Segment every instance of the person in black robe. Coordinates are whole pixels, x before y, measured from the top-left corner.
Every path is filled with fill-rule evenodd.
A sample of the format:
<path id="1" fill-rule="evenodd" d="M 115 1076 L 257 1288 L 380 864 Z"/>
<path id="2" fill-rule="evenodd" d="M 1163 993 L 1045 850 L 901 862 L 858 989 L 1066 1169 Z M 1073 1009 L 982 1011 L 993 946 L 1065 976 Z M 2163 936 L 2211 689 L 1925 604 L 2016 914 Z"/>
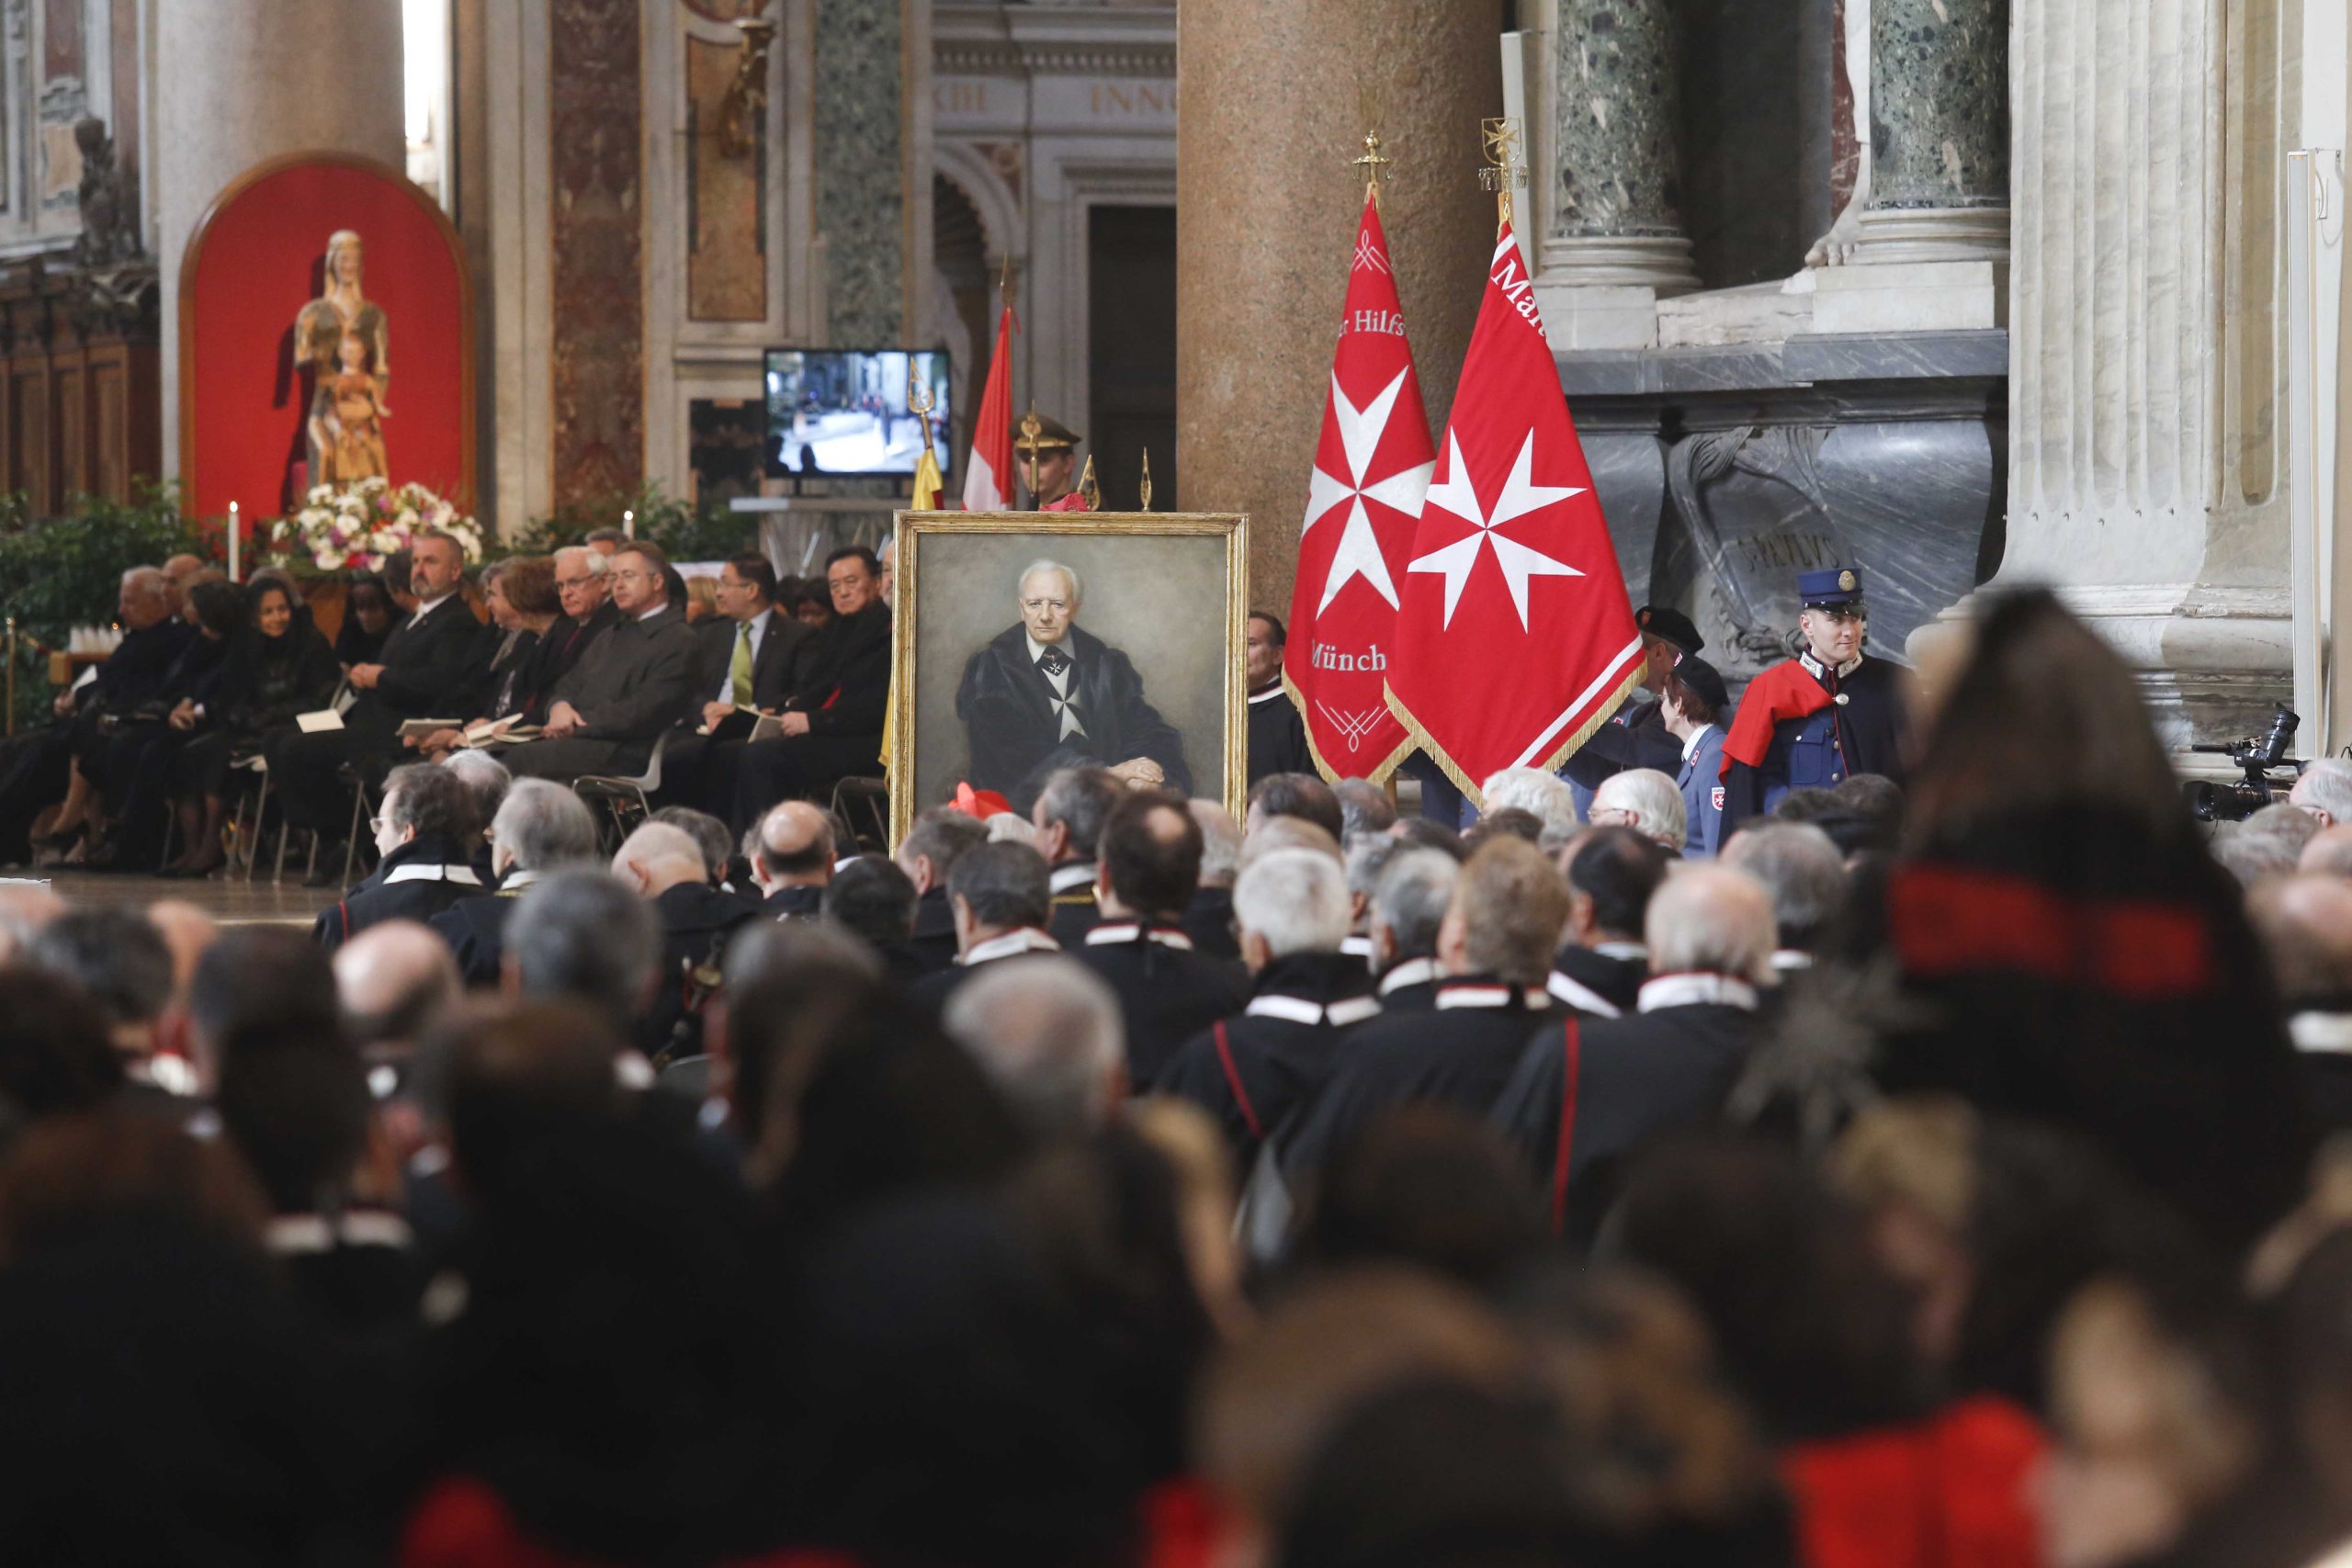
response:
<path id="1" fill-rule="evenodd" d="M 1270 773 L 1314 773 L 1317 770 L 1301 712 L 1283 684 L 1283 662 L 1287 633 L 1281 619 L 1260 611 L 1252 614 L 1248 623 L 1247 662 L 1248 694 L 1247 781 L 1251 784 Z"/>
<path id="2" fill-rule="evenodd" d="M 794 672 L 795 688 L 777 711 L 782 736 L 749 742 L 720 742 L 708 747 L 703 759 L 706 807 L 741 832 L 778 801 L 789 798 L 828 802 L 842 778 L 881 774 L 880 750 L 893 660 L 891 609 L 879 593 L 880 565 L 871 549 L 859 545 L 834 551 L 827 560 L 826 581 L 835 615 L 804 645 Z"/>
<path id="3" fill-rule="evenodd" d="M 170 766 L 193 734 L 195 711 L 212 698 L 244 617 L 245 592 L 224 580 L 206 579 L 189 587 L 182 617 L 196 628 L 154 695 L 133 709 L 114 715 L 112 728 L 102 728 L 76 759 L 85 774 L 96 782 L 104 814 L 101 842 L 84 860 L 85 869 L 149 872 L 157 869 L 168 817 L 164 786 Z"/>
<path id="4" fill-rule="evenodd" d="M 596 819 L 586 805 L 570 790 L 546 780 L 515 780 L 500 805 L 489 829 L 490 868 L 495 889 L 465 896 L 427 921 L 450 948 L 466 985 L 490 987 L 501 981 L 505 928 L 525 891 L 549 874 L 570 867 L 596 864 L 600 859 Z"/>
<path id="5" fill-rule="evenodd" d="M 285 578 L 256 573 L 251 590 L 248 623 L 236 637 L 208 700 L 189 715 L 195 735 L 173 760 L 163 783 L 178 819 L 184 849 L 164 873 L 175 876 L 203 876 L 227 858 L 220 837 L 232 763 L 258 750 L 262 734 L 328 705 L 340 678 L 335 654 Z"/>
<path id="6" fill-rule="evenodd" d="M 717 988 L 718 969 L 729 938 L 759 913 L 747 897 L 713 886 L 704 853 L 688 833 L 670 824 L 650 823 L 636 829 L 613 859 L 614 874 L 649 898 L 660 925 L 663 946 L 656 987 L 637 1041 L 657 1071 L 673 1062 L 702 1055 L 703 1004 Z"/>
<path id="7" fill-rule="evenodd" d="M 1098 876 L 1102 917 L 1069 951 L 1105 981 L 1118 997 L 1125 1032 L 1128 1081 L 1137 1087 L 1151 1084 L 1182 1042 L 1243 1006 L 1250 987 L 1241 964 L 1196 952 L 1182 927 L 1182 911 L 1197 882 L 1202 849 L 1201 830 L 1181 796 L 1132 793 L 1113 809 L 1100 839 L 1102 856 Z"/>
<path id="8" fill-rule="evenodd" d="M 1438 1102 L 1484 1115 L 1502 1092 L 1532 1034 L 1557 1013 L 1544 988 L 1555 939 L 1566 923 L 1569 901 L 1565 881 L 1536 847 L 1514 837 L 1498 836 L 1481 846 L 1460 873 L 1441 931 L 1437 949 L 1445 977 L 1437 984 L 1430 1012 L 1387 1014 L 1360 1026 L 1331 1084 L 1320 1094 L 1283 1157 L 1283 1170 L 1294 1184 L 1386 1110 L 1406 1103 Z"/>
<path id="9" fill-rule="evenodd" d="M 335 660 L 344 667 L 379 660 L 384 644 L 401 615 L 382 578 L 374 574 L 356 574 L 346 583 L 344 617 L 333 646 Z"/>
<path id="10" fill-rule="evenodd" d="M 1021 621 L 997 636 L 967 660 L 956 695 L 956 714 L 967 728 L 973 786 L 1001 792 L 1018 812 L 1029 813 L 1048 775 L 1060 769 L 1091 764 L 1104 767 L 1125 782 L 1156 784 L 1190 795 L 1193 778 L 1185 761 L 1182 737 L 1145 698 L 1143 680 L 1129 658 L 1076 626 L 1083 591 L 1076 572 L 1058 562 L 1038 561 L 1023 572 L 1017 589 Z"/>
<path id="11" fill-rule="evenodd" d="M 946 894 L 946 878 L 956 858 L 967 851 L 988 841 L 988 829 L 978 819 L 951 807 L 939 807 L 919 815 L 893 857 L 918 891 L 910 944 L 926 975 L 954 967 L 957 954 L 954 913 Z"/>
<path id="12" fill-rule="evenodd" d="M 1905 776 L 1908 726 L 1905 671 L 1862 652 L 1868 617 L 1860 574 L 1849 567 L 1799 573 L 1800 627 L 1807 645 L 1799 657 L 1763 671 L 1747 689 L 1724 745 L 1722 840 L 1726 842 L 1739 823 L 1769 813 L 1792 789 L 1833 788 L 1854 774 L 1879 774 L 1900 784 Z"/>
<path id="13" fill-rule="evenodd" d="M 470 864 L 470 850 L 479 829 L 470 795 L 457 773 L 432 764 L 407 764 L 389 773 L 375 828 L 381 860 L 374 872 L 316 918 L 312 937 L 333 950 L 370 926 L 394 919 L 412 919 L 424 924 L 464 897 L 481 891 L 481 880 Z"/>
<path id="14" fill-rule="evenodd" d="M 1567 938 L 1556 953 L 1547 988 L 1556 1000 L 1591 1017 L 1613 1017 L 1634 1010 L 1640 988 L 1649 977 L 1649 958 L 1641 938 L 1649 900 L 1664 882 L 1673 857 L 1630 827 L 1603 827 L 1583 836 L 1566 868 L 1571 893 L 1571 913 Z"/>
<path id="15" fill-rule="evenodd" d="M 808 802 L 786 801 L 773 808 L 761 819 L 753 848 L 752 879 L 762 897 L 758 908 L 761 918 L 776 921 L 817 919 L 823 911 L 826 890 L 834 874 L 835 849 L 831 822 L 827 814 Z"/>

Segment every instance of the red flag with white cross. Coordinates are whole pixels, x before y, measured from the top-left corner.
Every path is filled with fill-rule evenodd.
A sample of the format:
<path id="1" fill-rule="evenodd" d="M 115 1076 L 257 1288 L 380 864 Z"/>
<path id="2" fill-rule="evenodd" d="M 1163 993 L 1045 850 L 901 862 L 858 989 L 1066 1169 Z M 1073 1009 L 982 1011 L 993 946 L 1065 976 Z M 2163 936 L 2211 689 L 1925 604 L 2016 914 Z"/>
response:
<path id="1" fill-rule="evenodd" d="M 1555 769 L 1613 713 L 1642 678 L 1642 648 L 1630 603 L 1517 243 L 1505 221 L 1493 250 L 1485 294 L 1400 586 L 1394 662 L 1387 674 L 1388 705 L 1417 740 L 1474 801 L 1485 778 L 1508 766 Z"/>
<path id="2" fill-rule="evenodd" d="M 1313 758 L 1327 779 L 1385 779 L 1414 744 L 1385 701 L 1385 680 L 1394 662 L 1393 635 L 1405 565 L 1434 463 L 1429 427 L 1376 200 L 1368 190 L 1354 248 L 1326 410 L 1309 487 L 1284 660 L 1284 682 L 1302 713 Z"/>

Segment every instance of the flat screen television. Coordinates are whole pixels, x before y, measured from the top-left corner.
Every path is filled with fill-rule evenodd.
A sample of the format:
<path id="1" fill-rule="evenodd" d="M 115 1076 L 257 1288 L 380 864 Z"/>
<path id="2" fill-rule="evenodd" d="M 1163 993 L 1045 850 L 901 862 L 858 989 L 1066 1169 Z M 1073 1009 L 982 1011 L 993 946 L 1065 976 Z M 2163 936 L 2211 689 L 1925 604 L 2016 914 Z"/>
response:
<path id="1" fill-rule="evenodd" d="M 950 469 L 949 355 L 943 351 L 770 349 L 764 355 L 764 393 L 767 414 L 766 470 L 774 478 L 912 475 L 926 438 L 930 439 L 943 478 Z M 934 403 L 927 421 L 910 411 L 910 362 L 917 378 L 930 386 Z"/>

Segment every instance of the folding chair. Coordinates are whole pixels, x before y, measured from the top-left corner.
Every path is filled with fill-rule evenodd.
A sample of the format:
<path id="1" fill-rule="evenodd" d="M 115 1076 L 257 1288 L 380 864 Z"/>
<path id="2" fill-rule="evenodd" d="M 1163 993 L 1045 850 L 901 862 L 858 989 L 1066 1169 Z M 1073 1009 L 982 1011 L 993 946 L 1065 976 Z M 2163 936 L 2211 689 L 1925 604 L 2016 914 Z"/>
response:
<path id="1" fill-rule="evenodd" d="M 888 792 L 886 779 L 849 776 L 838 781 L 831 797 L 831 808 L 848 823 L 861 842 L 874 849 L 886 851 L 889 848 Z M 860 810 L 873 829 L 870 838 L 860 824 Z"/>
<path id="2" fill-rule="evenodd" d="M 671 733 L 665 730 L 656 740 L 643 773 L 636 776 L 606 775 L 582 775 L 573 782 L 574 794 L 593 807 L 602 806 L 605 814 L 608 853 L 616 851 L 636 823 L 650 814 L 650 795 L 661 788 L 662 757 Z"/>

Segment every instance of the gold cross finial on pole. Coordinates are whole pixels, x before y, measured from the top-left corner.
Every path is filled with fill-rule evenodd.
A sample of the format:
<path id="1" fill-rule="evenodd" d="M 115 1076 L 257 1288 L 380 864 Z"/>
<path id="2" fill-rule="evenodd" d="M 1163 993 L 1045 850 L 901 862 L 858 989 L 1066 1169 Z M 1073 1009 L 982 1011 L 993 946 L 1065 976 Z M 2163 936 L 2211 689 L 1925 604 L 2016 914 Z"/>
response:
<path id="1" fill-rule="evenodd" d="M 1363 152 L 1351 161 L 1352 164 L 1365 170 L 1368 190 L 1377 209 L 1380 203 L 1382 182 L 1386 169 L 1394 161 L 1383 154 L 1381 139 L 1376 130 L 1368 130 L 1363 138 Z"/>
<path id="2" fill-rule="evenodd" d="M 1090 454 L 1087 458 L 1077 489 L 1079 494 L 1083 498 L 1087 511 L 1100 511 L 1100 486 L 1095 472 L 1093 455 Z"/>
<path id="3" fill-rule="evenodd" d="M 1498 223 L 1509 223 L 1512 217 L 1511 190 L 1526 186 L 1527 176 L 1521 152 L 1521 128 L 1518 118 L 1484 118 L 1481 123 L 1482 149 L 1487 166 L 1480 170 L 1482 186 L 1498 194 Z"/>
<path id="4" fill-rule="evenodd" d="M 921 375 L 916 355 L 908 355 L 908 410 L 919 418 L 926 419 L 933 411 L 936 405 L 935 392 L 926 378 Z"/>
<path id="5" fill-rule="evenodd" d="M 1139 511 L 1148 512 L 1152 509 L 1151 505 L 1153 490 L 1149 464 L 1148 448 L 1145 447 L 1142 453 L 1142 468 L 1139 491 Z"/>

